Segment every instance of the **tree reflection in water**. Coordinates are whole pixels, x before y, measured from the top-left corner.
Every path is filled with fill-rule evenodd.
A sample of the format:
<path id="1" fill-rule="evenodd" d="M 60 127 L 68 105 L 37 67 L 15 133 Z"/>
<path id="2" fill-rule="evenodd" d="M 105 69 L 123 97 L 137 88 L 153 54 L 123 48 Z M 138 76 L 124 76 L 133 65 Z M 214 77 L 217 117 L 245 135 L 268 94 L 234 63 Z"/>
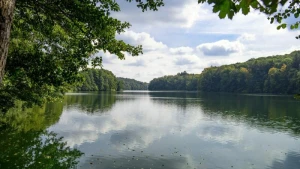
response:
<path id="1" fill-rule="evenodd" d="M 77 160 L 83 153 L 76 149 L 72 149 L 68 147 L 66 142 L 64 142 L 62 137 L 60 138 L 53 132 L 46 131 L 46 128 L 54 124 L 58 121 L 62 111 L 62 104 L 58 103 L 48 104 L 41 107 L 36 107 L 29 109 L 22 110 L 20 105 L 14 109 L 13 109 L 4 116 L 0 116 L 0 168 L 9 169 L 66 169 L 74 167 L 78 162 Z"/>
<path id="2" fill-rule="evenodd" d="M 73 167 L 77 164 L 77 159 L 83 154 L 78 150 L 74 149 L 70 149 L 62 139 L 57 137 L 55 133 L 46 131 L 40 131 L 18 132 L 11 129 L 6 129 L 0 133 L 0 152 L 1 150 L 0 158 L 0 162 L 1 168 L 10 169 L 16 169 L 18 168 L 23 169 L 27 168 L 34 169 L 67 169 Z"/>

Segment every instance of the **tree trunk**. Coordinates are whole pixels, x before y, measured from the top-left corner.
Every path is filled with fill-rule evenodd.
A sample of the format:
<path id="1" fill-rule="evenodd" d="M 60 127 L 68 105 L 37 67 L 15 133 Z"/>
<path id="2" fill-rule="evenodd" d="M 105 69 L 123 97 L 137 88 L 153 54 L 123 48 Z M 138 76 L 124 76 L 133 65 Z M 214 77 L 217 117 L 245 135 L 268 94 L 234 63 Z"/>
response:
<path id="1" fill-rule="evenodd" d="M 12 22 L 13 22 L 13 14 L 15 6 L 15 0 L 0 0 L 0 85 L 1 87 L 4 76 L 5 67 L 8 53 L 9 41 L 10 34 Z"/>

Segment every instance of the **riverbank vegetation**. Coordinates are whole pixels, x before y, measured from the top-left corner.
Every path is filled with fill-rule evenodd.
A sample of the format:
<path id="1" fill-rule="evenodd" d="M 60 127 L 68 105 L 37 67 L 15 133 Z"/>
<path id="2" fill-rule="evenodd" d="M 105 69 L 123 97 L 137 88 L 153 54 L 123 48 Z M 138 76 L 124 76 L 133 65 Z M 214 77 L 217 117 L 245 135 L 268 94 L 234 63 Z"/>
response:
<path id="1" fill-rule="evenodd" d="M 198 82 L 197 82 L 200 77 L 200 75 L 198 74 L 189 74 L 185 71 L 180 73 L 179 73 L 176 75 L 171 75 L 158 78 L 156 78 L 150 81 L 148 89 L 151 90 L 186 90 L 193 91 L 197 90 Z"/>
<path id="2" fill-rule="evenodd" d="M 147 83 L 138 81 L 133 79 L 125 78 L 120 78 L 122 77 L 117 78 L 111 71 L 103 69 L 98 69 L 90 68 L 81 72 L 81 73 L 83 80 L 83 84 L 78 86 L 75 90 L 80 91 L 110 91 L 131 90 L 147 90 L 148 86 L 148 84 Z"/>
<path id="3" fill-rule="evenodd" d="M 300 51 L 296 51 L 289 54 L 258 58 L 256 59 L 251 59 L 245 62 L 214 67 L 205 68 L 201 74 L 189 74 L 185 72 L 172 76 L 166 76 L 153 79 L 149 84 L 149 90 L 195 90 L 211 92 L 224 92 L 247 93 L 263 93 L 286 94 L 293 94 L 300 93 Z"/>
<path id="4" fill-rule="evenodd" d="M 83 77 L 83 84 L 76 89 L 79 91 L 115 91 L 119 89 L 118 86 L 118 81 L 115 75 L 110 71 L 103 69 L 88 69 L 86 70 L 81 72 L 81 74 Z"/>
<path id="5" fill-rule="evenodd" d="M 148 90 L 148 83 L 144 82 L 136 81 L 138 80 L 127 78 L 119 77 L 117 78 L 120 83 L 121 83 L 120 86 L 121 84 L 121 89 L 126 90 Z"/>
<path id="6" fill-rule="evenodd" d="M 264 57 L 255 59 L 251 59 L 246 62 L 227 65 L 222 66 L 218 67 L 212 67 L 204 69 L 198 82 L 198 90 L 204 91 L 215 92 L 231 92 L 254 93 L 263 93 L 286 94 L 291 94 L 300 93 L 300 51 L 296 51 L 289 54 L 269 57 Z"/>

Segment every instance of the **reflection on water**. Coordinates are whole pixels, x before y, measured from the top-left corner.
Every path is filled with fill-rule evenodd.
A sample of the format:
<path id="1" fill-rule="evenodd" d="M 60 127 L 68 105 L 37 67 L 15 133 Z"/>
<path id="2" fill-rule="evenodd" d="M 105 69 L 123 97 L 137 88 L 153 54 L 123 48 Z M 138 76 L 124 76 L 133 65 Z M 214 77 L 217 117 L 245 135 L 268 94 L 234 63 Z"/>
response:
<path id="1" fill-rule="evenodd" d="M 36 107 L 24 110 L 20 104 L 15 108 L 9 111 L 5 116 L 1 115 L 0 120 L 0 168 L 7 169 L 43 169 L 47 168 L 52 169 L 65 169 L 75 167 L 78 162 L 78 158 L 83 154 L 79 150 L 70 148 L 63 139 L 63 137 L 57 137 L 57 134 L 51 131 L 45 130 L 50 126 L 58 122 L 63 108 L 62 104 L 59 102 L 55 103 L 47 104 L 41 107 Z"/>
<path id="2" fill-rule="evenodd" d="M 99 112 L 103 112 L 110 109 L 115 102 L 116 101 L 116 97 L 114 92 L 102 92 L 101 94 L 97 93 L 68 93 L 66 98 L 65 96 L 64 104 L 67 105 L 71 105 L 72 107 L 76 107 L 75 106 L 83 112 L 90 113 Z"/>
<path id="3" fill-rule="evenodd" d="M 23 169 L 27 168 L 34 169 L 45 169 L 43 168 L 64 169 L 74 167 L 77 163 L 77 159 L 83 154 L 78 150 L 74 149 L 70 149 L 62 140 L 62 138 L 58 138 L 55 133 L 46 131 L 17 132 L 14 130 L 5 129 L 7 130 L 0 132 L 1 139 L 0 140 L 0 168 L 9 169 L 16 169 L 18 168 Z"/>
<path id="4" fill-rule="evenodd" d="M 4 126 L 8 125 L 9 127 L 19 131 L 23 131 L 25 132 L 33 130 L 37 131 L 39 130 L 43 130 L 52 125 L 56 123 L 59 119 L 62 113 L 63 108 L 63 104 L 60 102 L 55 102 L 57 103 L 52 103 L 46 104 L 41 107 L 35 107 L 23 110 L 21 102 L 20 104 L 19 102 L 15 108 L 8 111 L 5 115 L 1 114 L 0 115 L 0 127 L 6 125 Z"/>
<path id="5" fill-rule="evenodd" d="M 206 168 L 210 169 L 219 168 L 257 168 L 274 169 L 281 168 L 298 169 L 300 165 L 300 103 L 287 96 L 245 95 L 209 93 L 183 92 L 133 92 L 127 91 L 118 93 L 71 93 L 65 96 L 64 102 L 57 105 L 62 112 L 58 119 L 44 125 L 48 132 L 53 132 L 63 137 L 62 141 L 66 141 L 66 146 L 84 153 L 79 159 L 78 168 L 104 168 L 167 168 L 171 169 L 188 168 Z M 41 134 L 34 137 L 43 139 L 45 135 Z"/>
<path id="6" fill-rule="evenodd" d="M 300 155 L 299 152 L 288 152 L 286 155 L 285 159 L 284 160 L 280 160 L 280 159 L 273 162 L 272 166 L 271 166 L 267 168 L 274 169 L 283 169 L 288 168 L 286 169 L 293 168 L 298 168 L 300 167 L 299 164 Z"/>

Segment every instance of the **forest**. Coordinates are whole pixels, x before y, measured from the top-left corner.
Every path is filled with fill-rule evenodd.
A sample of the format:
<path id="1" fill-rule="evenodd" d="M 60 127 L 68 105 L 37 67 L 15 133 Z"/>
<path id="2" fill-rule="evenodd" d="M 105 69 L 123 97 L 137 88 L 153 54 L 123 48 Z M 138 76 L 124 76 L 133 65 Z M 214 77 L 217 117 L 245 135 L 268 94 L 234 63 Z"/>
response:
<path id="1" fill-rule="evenodd" d="M 156 78 L 150 81 L 148 88 L 150 90 L 186 90 L 190 91 L 197 90 L 198 82 L 199 77 L 200 79 L 200 75 L 198 74 L 189 74 L 185 71 L 180 73 L 179 73 L 176 75 L 170 75 L 158 78 Z"/>
<path id="2" fill-rule="evenodd" d="M 134 79 L 119 77 L 117 77 L 118 80 L 121 84 L 121 89 L 126 90 L 148 90 L 148 83 L 144 82 L 141 82 Z"/>
<path id="3" fill-rule="evenodd" d="M 300 93 L 300 51 L 296 51 L 289 54 L 284 55 L 280 55 L 269 57 L 264 57 L 255 59 L 251 59 L 243 63 L 239 63 L 221 66 L 219 67 L 212 67 L 204 69 L 199 79 L 198 84 L 198 90 L 202 91 L 217 92 L 230 92 L 253 93 L 263 93 L 286 94 L 291 94 Z"/>
<path id="4" fill-rule="evenodd" d="M 83 77 L 83 84 L 78 87 L 77 88 L 78 91 L 113 91 L 120 90 L 120 86 L 116 77 L 112 72 L 104 69 L 88 69 L 81 72 L 81 73 Z"/>
<path id="5" fill-rule="evenodd" d="M 147 90 L 148 86 L 148 84 L 147 83 L 138 81 L 133 79 L 117 77 L 110 71 L 109 70 L 89 68 L 81 72 L 82 80 L 82 84 L 78 85 L 75 90 L 80 91 L 111 91 L 130 90 Z"/>
<path id="6" fill-rule="evenodd" d="M 201 74 L 190 74 L 185 71 L 177 74 L 178 75 L 169 75 L 157 78 L 150 81 L 149 85 L 144 82 L 140 82 L 133 79 L 117 77 L 110 71 L 103 69 L 91 69 L 91 68 L 81 72 L 83 79 L 83 84 L 75 89 L 79 91 L 109 91 L 132 90 L 183 90 L 192 91 L 223 92 L 246 93 L 263 93 L 286 94 L 293 94 L 300 93 L 300 51 L 296 51 L 289 54 L 266 57 L 262 57 L 255 59 L 251 59 L 246 62 L 214 67 L 205 68 Z"/>
<path id="7" fill-rule="evenodd" d="M 149 84 L 149 90 L 195 90 L 211 92 L 228 92 L 251 93 L 263 93 L 286 94 L 291 94 L 300 93 L 300 51 L 295 51 L 289 54 L 251 59 L 245 62 L 221 66 L 219 67 L 213 67 L 205 68 L 201 74 L 189 74 L 185 72 L 179 73 L 174 76 L 166 76 L 153 79 Z"/>

